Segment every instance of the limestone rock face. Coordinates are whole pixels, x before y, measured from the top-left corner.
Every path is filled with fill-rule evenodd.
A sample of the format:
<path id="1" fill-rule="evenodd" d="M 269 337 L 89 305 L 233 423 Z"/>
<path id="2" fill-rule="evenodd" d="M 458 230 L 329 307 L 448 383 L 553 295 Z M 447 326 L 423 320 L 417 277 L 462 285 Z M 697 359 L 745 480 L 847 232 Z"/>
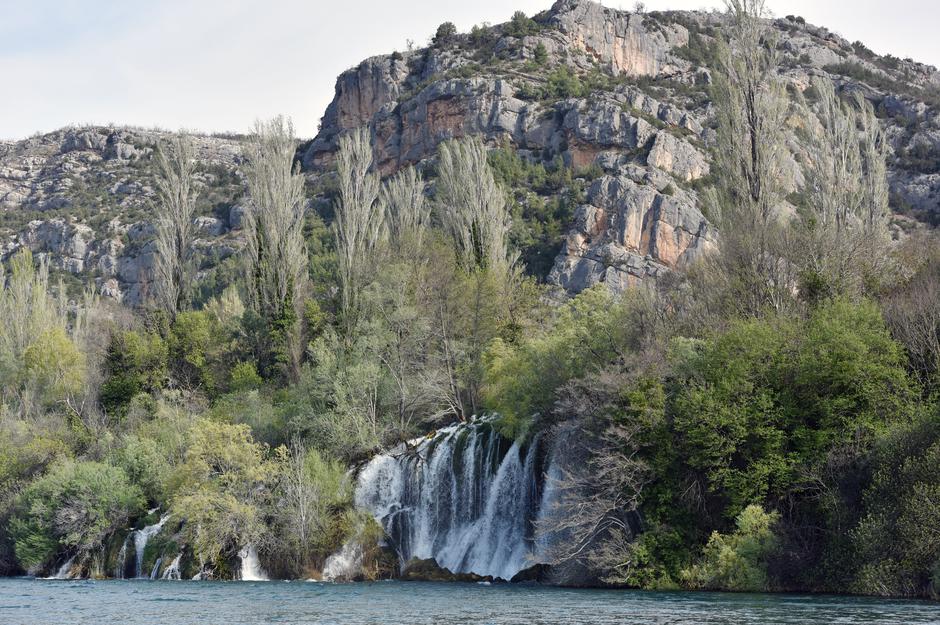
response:
<path id="1" fill-rule="evenodd" d="M 642 13 L 628 13 L 604 7 L 598 3 L 579 0 L 561 0 L 552 7 L 553 22 L 563 34 L 568 36 L 571 47 L 586 53 L 615 72 L 632 76 L 657 76 L 661 74 L 674 72 L 676 68 L 671 62 L 669 52 L 673 47 L 687 45 L 689 36 L 688 30 L 681 26 L 659 30 L 647 28 L 644 24 L 645 18 Z"/>
<path id="2" fill-rule="evenodd" d="M 601 281 L 619 290 L 690 263 L 719 244 L 719 235 L 703 216 L 699 191 L 711 173 L 716 142 L 715 111 L 708 92 L 714 68 L 708 45 L 726 32 L 726 18 L 715 12 L 631 12 L 607 8 L 591 0 L 559 0 L 520 31 L 508 24 L 482 28 L 426 48 L 370 58 L 340 75 L 317 136 L 301 144 L 297 155 L 312 183 L 329 176 L 340 137 L 360 126 L 371 132 L 378 169 L 386 176 L 411 163 L 432 173 L 440 142 L 477 133 L 492 147 L 510 147 L 525 160 L 552 168 L 559 162 L 570 169 L 571 186 L 519 190 L 518 202 L 563 200 L 570 215 L 569 197 L 577 197 L 573 220 L 555 242 L 559 251 L 550 275 L 539 275 L 573 294 Z M 23 246 L 48 256 L 52 267 L 94 281 L 102 294 L 139 306 L 153 290 L 153 151 L 163 133 L 141 129 L 86 127 L 66 129 L 17 142 L 0 142 L 0 257 L 5 258 Z M 771 22 L 779 37 L 783 77 L 791 89 L 806 90 L 815 76 L 829 77 L 839 89 L 863 94 L 877 110 L 893 153 L 888 165 L 893 208 L 923 221 L 940 225 L 940 72 L 914 61 L 880 57 L 826 29 L 784 17 Z M 240 176 L 243 142 L 239 137 L 195 137 L 202 184 L 210 191 L 195 224 L 203 274 L 243 245 L 246 210 Z M 792 133 L 786 176 L 795 192 L 803 184 L 798 133 Z M 321 207 L 330 200 L 321 194 L 313 204 Z"/>
<path id="3" fill-rule="evenodd" d="M 683 140 L 666 131 L 657 134 L 647 159 L 649 165 L 675 175 L 684 181 L 689 182 L 708 175 L 710 168 L 703 154 Z"/>
<path id="4" fill-rule="evenodd" d="M 663 272 L 687 264 L 718 245 L 718 233 L 702 215 L 696 182 L 709 175 L 716 139 L 713 108 L 707 90 L 713 68 L 702 50 L 728 26 L 721 14 L 700 12 L 630 12 L 608 8 L 590 0 L 558 0 L 550 9 L 534 18 L 539 26 L 523 34 L 501 25 L 423 50 L 369 59 L 341 76 L 317 137 L 304 147 L 303 164 L 312 174 L 329 170 L 340 135 L 363 125 L 372 131 L 380 171 L 387 175 L 406 165 L 433 161 L 440 141 L 478 133 L 492 145 L 510 145 L 531 161 L 560 159 L 575 171 L 594 171 L 586 203 L 579 207 L 548 280 L 574 293 L 601 281 L 618 290 L 660 276 Z M 914 62 L 882 59 L 827 30 L 791 18 L 772 22 L 780 38 L 785 79 L 796 89 L 805 90 L 814 75 L 829 75 L 840 88 L 860 90 L 882 114 L 886 130 L 897 157 L 889 165 L 895 206 L 940 223 L 940 76 L 935 69 Z M 839 68 L 852 63 L 905 87 L 905 93 L 889 93 L 838 73 Z M 585 90 L 552 82 L 567 75 L 587 83 L 599 74 L 607 76 L 607 85 Z M 788 177 L 796 191 L 804 180 L 797 158 L 788 160 Z M 932 104 L 916 96 L 937 93 Z"/>
<path id="5" fill-rule="evenodd" d="M 696 197 L 683 192 L 668 196 L 649 185 L 639 184 L 627 176 L 604 176 L 591 186 L 586 203 L 577 209 L 574 226 L 566 238 L 564 250 L 559 254 L 549 280 L 570 291 L 576 292 L 599 283 L 604 283 L 617 292 L 659 275 L 664 271 L 690 263 L 717 245 L 716 233 L 696 206 Z"/>
<path id="6" fill-rule="evenodd" d="M 94 282 L 100 294 L 136 306 L 141 305 L 152 291 L 154 255 L 153 249 L 154 151 L 165 132 L 125 128 L 84 127 L 70 128 L 16 142 L 0 142 L 0 261 L 24 247 L 49 261 L 50 267 Z M 243 143 L 237 138 L 197 136 L 193 139 L 203 187 L 212 193 L 215 202 L 228 197 L 233 201 L 243 193 L 237 177 Z M 199 251 L 209 259 L 231 255 L 227 250 L 241 246 L 237 235 L 230 235 L 223 220 L 205 213 L 195 218 L 195 229 L 203 244 Z M 212 210 L 208 203 L 202 209 Z"/>

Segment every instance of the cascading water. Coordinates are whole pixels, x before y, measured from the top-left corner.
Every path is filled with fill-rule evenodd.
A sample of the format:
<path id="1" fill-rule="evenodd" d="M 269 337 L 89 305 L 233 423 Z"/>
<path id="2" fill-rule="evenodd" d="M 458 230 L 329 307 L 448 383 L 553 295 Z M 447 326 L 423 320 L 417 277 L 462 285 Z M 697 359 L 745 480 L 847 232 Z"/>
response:
<path id="1" fill-rule="evenodd" d="M 118 554 L 116 567 L 114 575 L 115 579 L 123 579 L 125 574 L 126 567 L 127 551 L 128 542 L 130 538 L 130 534 L 127 535 Z"/>
<path id="2" fill-rule="evenodd" d="M 136 562 L 135 577 L 140 578 L 144 578 L 142 569 L 145 549 L 150 538 L 159 533 L 162 528 L 169 518 L 169 513 L 161 517 L 158 523 L 133 532 L 135 548 L 135 556 Z M 153 571 L 149 577 L 153 578 Z"/>
<path id="3" fill-rule="evenodd" d="M 72 556 L 60 566 L 55 575 L 45 578 L 51 580 L 65 580 L 72 579 L 72 569 L 76 556 Z"/>
<path id="4" fill-rule="evenodd" d="M 435 435 L 376 457 L 360 471 L 356 494 L 357 505 L 371 512 L 382 525 L 403 564 L 412 559 L 434 559 L 438 565 L 455 573 L 470 573 L 509 580 L 522 570 L 537 563 L 539 550 L 535 537 L 535 525 L 541 508 L 547 505 L 542 496 L 543 470 L 538 437 L 525 447 L 498 434 L 490 420 L 485 419 L 439 430 Z"/>
<path id="5" fill-rule="evenodd" d="M 240 579 L 243 581 L 268 581 L 268 577 L 261 567 L 255 547 L 252 545 L 247 545 L 238 554 L 241 561 Z"/>
<path id="6" fill-rule="evenodd" d="M 362 547 L 359 543 L 351 541 L 344 544 L 338 552 L 329 556 L 326 560 L 323 569 L 323 580 L 330 581 L 351 580 L 361 571 L 363 555 Z"/>
<path id="7" fill-rule="evenodd" d="M 176 557 L 163 571 L 161 578 L 163 580 L 181 580 L 181 576 L 180 565 L 183 553 L 179 553 Z"/>

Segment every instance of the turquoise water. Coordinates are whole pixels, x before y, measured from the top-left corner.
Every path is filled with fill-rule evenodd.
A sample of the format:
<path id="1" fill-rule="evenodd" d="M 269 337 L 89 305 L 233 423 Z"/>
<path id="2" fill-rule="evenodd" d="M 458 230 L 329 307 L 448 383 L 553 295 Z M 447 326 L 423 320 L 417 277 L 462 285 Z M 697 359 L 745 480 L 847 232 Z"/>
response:
<path id="1" fill-rule="evenodd" d="M 9 579 L 0 581 L 0 622 L 4 625 L 95 625 L 334 624 L 338 625 L 487 624 L 501 625 L 614 624 L 698 625 L 779 624 L 824 624 L 828 625 L 940 623 L 940 604 L 934 603 L 842 597 L 684 593 L 649 593 L 628 591 L 574 590 L 535 586 L 386 582 L 340 585 L 300 582 L 241 583 L 237 582 L 56 581 Z"/>

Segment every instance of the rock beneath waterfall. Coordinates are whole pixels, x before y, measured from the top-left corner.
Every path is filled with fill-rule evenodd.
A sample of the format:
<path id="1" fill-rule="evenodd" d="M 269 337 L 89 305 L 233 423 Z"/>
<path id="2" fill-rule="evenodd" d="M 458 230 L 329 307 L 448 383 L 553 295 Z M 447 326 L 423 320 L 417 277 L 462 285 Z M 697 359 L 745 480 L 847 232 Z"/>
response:
<path id="1" fill-rule="evenodd" d="M 415 558 L 405 564 L 400 575 L 401 579 L 408 581 L 458 582 L 491 582 L 495 579 L 491 576 L 484 576 L 473 573 L 454 573 L 446 568 L 439 566 L 434 559 L 419 559 Z"/>
<path id="2" fill-rule="evenodd" d="M 552 580 L 552 566 L 545 564 L 537 564 L 522 570 L 513 577 L 509 582 L 513 583 L 537 582 L 540 583 L 547 582 Z"/>

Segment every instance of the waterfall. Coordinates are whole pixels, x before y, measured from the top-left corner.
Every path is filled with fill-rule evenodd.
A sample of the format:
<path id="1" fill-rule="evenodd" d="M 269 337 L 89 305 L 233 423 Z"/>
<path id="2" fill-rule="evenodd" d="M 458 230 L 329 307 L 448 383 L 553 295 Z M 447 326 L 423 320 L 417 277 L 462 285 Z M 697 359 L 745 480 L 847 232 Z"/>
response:
<path id="1" fill-rule="evenodd" d="M 117 563 L 114 576 L 115 579 L 124 579 L 126 567 L 127 548 L 131 533 L 130 532 L 123 542 L 117 558 Z"/>
<path id="2" fill-rule="evenodd" d="M 135 574 L 136 578 L 144 578 L 142 569 L 145 549 L 149 540 L 160 531 L 169 518 L 169 513 L 161 517 L 158 523 L 133 532 L 135 547 L 135 553 L 136 563 Z M 153 578 L 153 573 L 151 573 L 151 578 Z"/>
<path id="3" fill-rule="evenodd" d="M 241 561 L 241 566 L 240 579 L 243 581 L 268 581 L 268 577 L 261 567 L 255 547 L 249 544 L 242 549 L 238 554 Z"/>
<path id="4" fill-rule="evenodd" d="M 67 561 L 62 564 L 54 575 L 44 579 L 57 580 L 65 580 L 72 579 L 72 569 L 76 556 L 72 555 Z"/>
<path id="5" fill-rule="evenodd" d="M 179 553 L 176 557 L 164 570 L 161 579 L 164 580 L 181 580 L 181 574 L 180 567 L 181 559 L 183 554 Z"/>
<path id="6" fill-rule="evenodd" d="M 360 471 L 356 493 L 356 504 L 367 510 L 380 522 L 403 564 L 412 559 L 434 559 L 438 565 L 455 573 L 470 573 L 508 580 L 538 560 L 534 528 L 541 507 L 545 505 L 542 490 L 542 464 L 538 437 L 526 446 L 503 438 L 487 418 L 439 430 L 434 436 L 416 441 L 373 459 Z"/>
<path id="7" fill-rule="evenodd" d="M 323 579 L 327 581 L 350 580 L 360 573 L 362 566 L 362 559 L 363 555 L 361 545 L 355 541 L 349 541 L 344 544 L 339 552 L 329 556 L 325 562 L 323 570 Z"/>

